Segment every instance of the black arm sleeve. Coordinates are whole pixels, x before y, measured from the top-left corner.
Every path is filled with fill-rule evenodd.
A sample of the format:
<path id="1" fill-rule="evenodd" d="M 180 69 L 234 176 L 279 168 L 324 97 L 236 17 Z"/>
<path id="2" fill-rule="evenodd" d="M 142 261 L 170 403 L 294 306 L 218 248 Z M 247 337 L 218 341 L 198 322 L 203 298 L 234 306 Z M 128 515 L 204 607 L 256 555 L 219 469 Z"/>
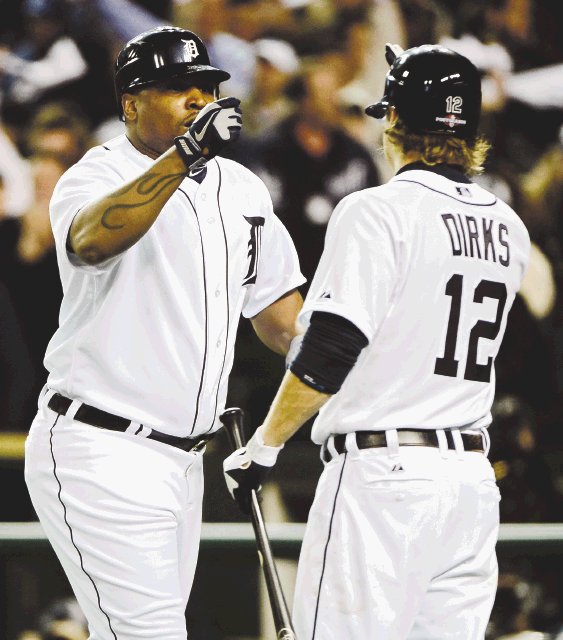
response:
<path id="1" fill-rule="evenodd" d="M 365 335 L 350 321 L 335 314 L 323 312 L 313 312 L 310 325 L 304 336 L 300 351 L 289 367 L 292 373 L 305 384 L 323 393 L 334 394 L 340 389 L 345 379 L 356 362 L 361 351 L 369 342 Z"/>

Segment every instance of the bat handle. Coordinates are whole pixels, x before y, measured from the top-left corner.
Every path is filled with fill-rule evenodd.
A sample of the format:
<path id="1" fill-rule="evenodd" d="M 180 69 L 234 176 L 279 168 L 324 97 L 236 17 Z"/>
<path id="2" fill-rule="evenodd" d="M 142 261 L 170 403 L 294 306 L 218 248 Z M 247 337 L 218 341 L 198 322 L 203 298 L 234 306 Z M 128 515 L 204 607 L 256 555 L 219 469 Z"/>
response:
<path id="1" fill-rule="evenodd" d="M 275 564 L 263 517 L 261 511 L 256 491 L 252 490 L 251 495 L 251 520 L 257 542 L 260 557 L 277 632 L 277 640 L 295 640 L 295 635 L 293 629 L 289 612 Z M 246 444 L 243 425 L 244 412 L 238 407 L 224 409 L 220 416 L 220 420 L 224 425 L 233 450 L 239 449 Z"/>
<path id="2" fill-rule="evenodd" d="M 279 640 L 296 640 L 289 611 L 284 595 L 282 585 L 276 567 L 273 554 L 256 492 L 252 490 L 251 495 L 252 524 L 258 544 L 260 561 L 263 571 L 275 625 Z"/>

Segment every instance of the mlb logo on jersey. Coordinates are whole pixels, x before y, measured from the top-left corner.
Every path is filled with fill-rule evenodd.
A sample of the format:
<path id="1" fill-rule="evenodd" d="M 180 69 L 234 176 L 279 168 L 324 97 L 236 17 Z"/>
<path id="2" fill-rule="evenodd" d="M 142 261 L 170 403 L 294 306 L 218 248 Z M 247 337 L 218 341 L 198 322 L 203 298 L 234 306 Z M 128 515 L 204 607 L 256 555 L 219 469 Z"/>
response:
<path id="1" fill-rule="evenodd" d="M 455 189 L 458 195 L 459 195 L 466 198 L 471 198 L 472 196 L 471 190 L 469 188 L 462 186 L 456 186 Z"/>

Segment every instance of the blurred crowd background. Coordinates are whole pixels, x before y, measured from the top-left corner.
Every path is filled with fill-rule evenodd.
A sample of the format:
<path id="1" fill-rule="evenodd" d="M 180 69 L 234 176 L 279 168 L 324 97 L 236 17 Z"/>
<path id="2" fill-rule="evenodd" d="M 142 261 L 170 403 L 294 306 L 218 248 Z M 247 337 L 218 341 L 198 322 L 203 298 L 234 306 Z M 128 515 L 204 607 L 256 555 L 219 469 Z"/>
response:
<path id="1" fill-rule="evenodd" d="M 48 340 L 56 328 L 62 294 L 48 212 L 49 199 L 58 178 L 91 147 L 124 132 L 116 113 L 113 83 L 113 61 L 126 40 L 157 25 L 172 24 L 196 31 L 207 43 L 213 64 L 232 73 L 220 90 L 243 100 L 244 134 L 227 154 L 254 170 L 268 185 L 276 211 L 294 238 L 304 274 L 310 279 L 321 253 L 326 225 L 336 202 L 352 191 L 382 183 L 391 176 L 381 151 L 381 123 L 365 116 L 364 107 L 380 98 L 387 66 L 383 54 L 385 41 L 406 47 L 439 42 L 469 57 L 482 73 L 483 101 L 482 132 L 494 145 L 485 173 L 476 180 L 511 204 L 527 225 L 533 242 L 530 267 L 510 315 L 507 333 L 497 360 L 497 384 L 491 454 L 502 495 L 501 522 L 563 522 L 563 45 L 563 27 L 559 0 L 0 0 L 0 433 L 27 433 L 46 374 L 42 362 Z M 490 628 L 490 638 L 554 638 L 563 631 L 561 565 L 521 558 L 501 568 L 501 582 Z M 284 361 L 260 345 L 247 322 L 242 321 L 228 404 L 244 408 L 249 432 L 262 421 L 283 373 Z M 321 466 L 316 448 L 309 441 L 306 427 L 287 446 L 263 499 L 271 519 L 305 522 Z M 224 489 L 220 465 L 229 448 L 219 436 L 208 446 L 204 519 L 214 521 L 242 519 Z M 23 481 L 23 464 L 0 458 L 0 521 L 36 520 Z M 60 603 L 43 615 L 34 638 L 47 638 L 57 610 L 78 629 L 81 623 Z"/>

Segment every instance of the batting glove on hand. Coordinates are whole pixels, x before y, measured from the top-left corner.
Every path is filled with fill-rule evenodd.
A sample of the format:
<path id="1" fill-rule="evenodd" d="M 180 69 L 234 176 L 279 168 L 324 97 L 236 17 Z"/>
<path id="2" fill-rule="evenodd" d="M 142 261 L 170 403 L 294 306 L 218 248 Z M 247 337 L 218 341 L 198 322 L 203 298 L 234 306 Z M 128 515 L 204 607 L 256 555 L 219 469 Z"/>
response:
<path id="1" fill-rule="evenodd" d="M 265 445 L 261 436 L 262 427 L 259 427 L 249 441 L 246 446 L 238 449 L 225 459 L 223 463 L 224 474 L 227 487 L 233 499 L 237 501 L 242 511 L 247 514 L 251 512 L 251 491 L 260 491 L 262 485 L 275 463 L 278 455 L 284 445 L 273 447 Z"/>
<path id="2" fill-rule="evenodd" d="M 185 134 L 174 139 L 175 145 L 187 168 L 190 169 L 195 162 L 199 160 L 207 161 L 216 155 L 226 145 L 239 137 L 242 126 L 242 113 L 239 99 L 232 97 L 227 97 L 208 104 L 202 109 Z"/>

